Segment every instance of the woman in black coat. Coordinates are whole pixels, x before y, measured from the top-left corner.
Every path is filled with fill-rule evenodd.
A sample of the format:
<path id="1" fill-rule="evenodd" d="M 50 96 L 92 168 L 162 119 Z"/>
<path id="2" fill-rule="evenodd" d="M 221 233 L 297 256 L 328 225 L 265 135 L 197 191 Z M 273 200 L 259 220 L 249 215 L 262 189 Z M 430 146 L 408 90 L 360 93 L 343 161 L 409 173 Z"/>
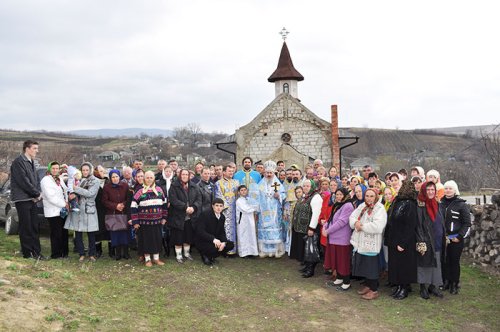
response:
<path id="1" fill-rule="evenodd" d="M 184 258 L 191 260 L 193 259 L 190 253 L 190 247 L 193 240 L 194 224 L 201 211 L 201 194 L 198 186 L 189 180 L 189 171 L 186 169 L 182 169 L 178 178 L 171 185 L 168 196 L 170 203 L 168 221 L 168 225 L 171 231 L 170 239 L 173 243 L 175 247 L 176 257 L 177 262 L 184 263 L 183 254 L 184 248 Z"/>
<path id="2" fill-rule="evenodd" d="M 439 289 L 442 284 L 441 259 L 441 254 L 445 246 L 445 234 L 443 218 L 439 211 L 436 185 L 430 181 L 422 184 L 418 198 L 418 206 L 417 243 L 416 247 L 417 251 L 417 278 L 420 285 L 420 294 L 422 298 L 429 299 L 429 293 L 435 296 L 442 298 L 443 296 Z"/>
<path id="3" fill-rule="evenodd" d="M 395 200 L 394 200 L 388 213 L 389 233 L 387 234 L 389 259 L 388 260 L 388 275 L 390 283 L 397 286 L 396 290 L 391 294 L 394 298 L 400 300 L 407 297 L 410 284 L 417 281 L 416 235 L 417 217 L 417 212 L 416 193 L 413 185 L 411 181 L 405 180 L 402 185 Z"/>
<path id="4" fill-rule="evenodd" d="M 443 268 L 443 274 L 444 284 L 443 289 L 449 289 L 450 293 L 455 295 L 458 294 L 460 278 L 460 259 L 464 246 L 464 240 L 469 234 L 471 222 L 470 210 L 465 200 L 458 197 L 460 195 L 456 181 L 447 181 L 444 185 L 444 196 L 439 205 L 439 211 L 443 218 L 445 223 L 446 239 L 447 244 L 444 257 Z"/>

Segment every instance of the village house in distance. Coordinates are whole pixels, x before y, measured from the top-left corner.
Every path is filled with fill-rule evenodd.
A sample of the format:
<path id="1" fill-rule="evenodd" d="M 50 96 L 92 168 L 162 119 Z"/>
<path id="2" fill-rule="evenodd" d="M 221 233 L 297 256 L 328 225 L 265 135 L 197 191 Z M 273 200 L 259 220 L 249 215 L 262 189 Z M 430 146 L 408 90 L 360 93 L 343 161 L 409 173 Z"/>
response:
<path id="1" fill-rule="evenodd" d="M 238 164 L 246 156 L 250 156 L 254 161 L 283 160 L 288 165 L 297 164 L 302 170 L 309 163 L 316 159 L 321 159 L 327 166 L 333 163 L 339 167 L 339 145 L 338 140 L 339 134 L 336 105 L 332 106 L 332 124 L 319 117 L 302 104 L 298 96 L 298 83 L 305 79 L 294 66 L 285 40 L 287 32 L 284 28 L 282 35 L 284 40 L 276 69 L 267 80 L 275 85 L 275 99 L 249 123 L 237 129 L 235 133 L 216 143 L 218 149 L 231 153 Z"/>

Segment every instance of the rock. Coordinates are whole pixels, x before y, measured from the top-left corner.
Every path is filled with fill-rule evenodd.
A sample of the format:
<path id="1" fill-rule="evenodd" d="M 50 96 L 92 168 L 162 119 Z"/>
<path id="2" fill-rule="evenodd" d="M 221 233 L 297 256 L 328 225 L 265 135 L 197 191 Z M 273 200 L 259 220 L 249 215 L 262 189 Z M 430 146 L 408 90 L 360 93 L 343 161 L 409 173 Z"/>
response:
<path id="1" fill-rule="evenodd" d="M 479 216 L 483 213 L 484 207 L 481 205 L 472 205 L 471 208 L 471 213 L 475 216 Z"/>
<path id="2" fill-rule="evenodd" d="M 491 211 L 490 215 L 490 219 L 493 220 L 495 220 L 496 219 L 498 215 L 498 211 L 496 210 L 492 210 L 494 211 Z"/>
<path id="3" fill-rule="evenodd" d="M 494 204 L 498 207 L 500 207 L 500 191 L 495 191 L 492 195 L 491 200 L 492 204 Z"/>

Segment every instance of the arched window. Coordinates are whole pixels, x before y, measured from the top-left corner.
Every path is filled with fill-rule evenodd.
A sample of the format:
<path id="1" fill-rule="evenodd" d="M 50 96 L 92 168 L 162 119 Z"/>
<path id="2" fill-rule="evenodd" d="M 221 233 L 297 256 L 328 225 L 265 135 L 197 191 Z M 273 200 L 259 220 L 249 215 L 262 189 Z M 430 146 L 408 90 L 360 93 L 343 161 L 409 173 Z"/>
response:
<path id="1" fill-rule="evenodd" d="M 288 83 L 284 83 L 283 86 L 283 93 L 289 94 L 289 85 Z"/>

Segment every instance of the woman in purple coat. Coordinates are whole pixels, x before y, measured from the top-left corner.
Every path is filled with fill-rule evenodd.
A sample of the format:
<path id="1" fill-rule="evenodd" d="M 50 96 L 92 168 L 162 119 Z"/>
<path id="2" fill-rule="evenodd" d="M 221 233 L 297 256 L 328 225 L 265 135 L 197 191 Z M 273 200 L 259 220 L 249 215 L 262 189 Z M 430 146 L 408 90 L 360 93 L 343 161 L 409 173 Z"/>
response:
<path id="1" fill-rule="evenodd" d="M 350 261 L 352 250 L 350 243 L 351 235 L 352 231 L 349 224 L 349 217 L 354 210 L 354 206 L 350 201 L 349 191 L 345 188 L 336 189 L 335 196 L 335 201 L 329 221 L 323 226 L 323 234 L 328 237 L 327 247 L 325 257 L 325 266 L 330 267 L 333 271 L 337 270 L 337 277 L 335 281 L 326 283 L 330 286 L 337 286 L 337 290 L 342 291 L 347 291 L 350 287 L 350 276 L 351 272 L 350 265 Z"/>

